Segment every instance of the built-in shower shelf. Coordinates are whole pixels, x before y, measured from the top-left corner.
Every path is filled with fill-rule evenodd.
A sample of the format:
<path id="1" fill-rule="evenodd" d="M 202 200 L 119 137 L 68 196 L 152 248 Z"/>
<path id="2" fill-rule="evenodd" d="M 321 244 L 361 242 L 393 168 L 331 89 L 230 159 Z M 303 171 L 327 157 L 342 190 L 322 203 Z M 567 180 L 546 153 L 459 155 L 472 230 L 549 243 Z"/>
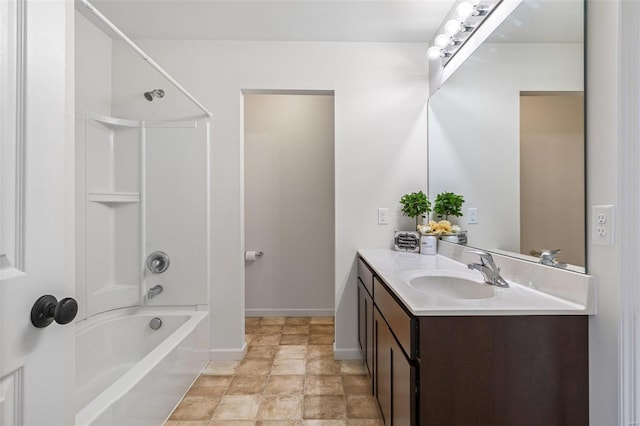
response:
<path id="1" fill-rule="evenodd" d="M 132 192 L 93 192 L 88 194 L 88 201 L 103 203 L 140 203 L 140 193 Z"/>

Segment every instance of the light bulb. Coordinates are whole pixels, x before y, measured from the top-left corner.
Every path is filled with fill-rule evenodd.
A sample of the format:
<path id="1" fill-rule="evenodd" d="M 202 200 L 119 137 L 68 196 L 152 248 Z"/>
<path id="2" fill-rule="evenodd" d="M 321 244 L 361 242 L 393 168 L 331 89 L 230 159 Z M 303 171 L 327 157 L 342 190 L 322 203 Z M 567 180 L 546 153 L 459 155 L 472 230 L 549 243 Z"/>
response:
<path id="1" fill-rule="evenodd" d="M 475 9 L 473 4 L 465 1 L 465 2 L 460 3 L 456 8 L 456 14 L 458 18 L 462 21 L 466 20 L 468 18 L 473 15 L 474 9 Z"/>
<path id="2" fill-rule="evenodd" d="M 435 38 L 434 42 L 435 46 L 436 46 L 441 49 L 451 44 L 451 37 L 448 36 L 444 34 L 440 34 Z"/>
<path id="3" fill-rule="evenodd" d="M 445 34 L 451 37 L 452 37 L 460 31 L 461 31 L 462 27 L 461 22 L 457 20 L 450 20 L 445 24 L 444 29 Z"/>
<path id="4" fill-rule="evenodd" d="M 430 60 L 434 60 L 440 58 L 441 56 L 441 50 L 440 48 L 436 46 L 433 46 L 429 48 L 427 52 L 427 55 Z"/>

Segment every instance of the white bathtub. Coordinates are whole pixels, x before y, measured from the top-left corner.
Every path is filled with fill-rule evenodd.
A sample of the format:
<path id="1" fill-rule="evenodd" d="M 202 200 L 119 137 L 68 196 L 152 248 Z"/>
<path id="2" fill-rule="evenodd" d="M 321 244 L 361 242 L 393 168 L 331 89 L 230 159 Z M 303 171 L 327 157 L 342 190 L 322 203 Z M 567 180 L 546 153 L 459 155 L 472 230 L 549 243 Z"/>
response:
<path id="1" fill-rule="evenodd" d="M 126 308 L 97 315 L 77 324 L 76 349 L 76 425 L 114 426 L 139 425 L 160 426 L 208 361 L 208 312 L 170 308 Z M 155 316 L 162 320 L 162 326 L 157 330 L 152 330 L 148 325 Z"/>

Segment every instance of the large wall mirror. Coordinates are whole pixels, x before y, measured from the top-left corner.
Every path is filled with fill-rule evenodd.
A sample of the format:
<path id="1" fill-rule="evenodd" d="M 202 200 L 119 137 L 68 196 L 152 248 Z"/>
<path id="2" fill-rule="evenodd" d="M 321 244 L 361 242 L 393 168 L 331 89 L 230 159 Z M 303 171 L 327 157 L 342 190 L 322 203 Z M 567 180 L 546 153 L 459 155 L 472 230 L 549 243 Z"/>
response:
<path id="1" fill-rule="evenodd" d="M 585 223 L 584 48 L 584 3 L 580 0 L 524 0 L 494 32 L 447 80 L 429 99 L 429 194 L 432 201 L 439 192 L 448 191 L 463 195 L 465 202 L 459 224 L 468 231 L 468 245 L 537 262 L 543 250 L 561 249 L 557 259 L 560 267 L 585 273 Z M 477 208 L 477 224 L 468 224 L 468 208 Z"/>

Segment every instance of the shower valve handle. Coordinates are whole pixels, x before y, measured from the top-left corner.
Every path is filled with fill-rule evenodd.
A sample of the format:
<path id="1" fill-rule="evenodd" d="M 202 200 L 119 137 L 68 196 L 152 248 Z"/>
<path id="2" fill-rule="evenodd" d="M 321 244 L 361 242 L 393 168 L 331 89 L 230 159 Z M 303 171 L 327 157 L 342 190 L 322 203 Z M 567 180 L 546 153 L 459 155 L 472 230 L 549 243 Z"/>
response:
<path id="1" fill-rule="evenodd" d="M 146 264 L 147 267 L 152 273 L 157 274 L 165 272 L 168 269 L 170 262 L 169 256 L 165 253 L 161 251 L 157 251 L 150 254 L 147 259 Z"/>
<path id="2" fill-rule="evenodd" d="M 31 321 L 34 326 L 38 328 L 43 328 L 48 326 L 54 321 L 62 325 L 70 323 L 76 316 L 78 309 L 78 303 L 72 298 L 65 298 L 58 301 L 53 295 L 44 295 L 37 299 L 32 308 L 31 313 Z"/>

